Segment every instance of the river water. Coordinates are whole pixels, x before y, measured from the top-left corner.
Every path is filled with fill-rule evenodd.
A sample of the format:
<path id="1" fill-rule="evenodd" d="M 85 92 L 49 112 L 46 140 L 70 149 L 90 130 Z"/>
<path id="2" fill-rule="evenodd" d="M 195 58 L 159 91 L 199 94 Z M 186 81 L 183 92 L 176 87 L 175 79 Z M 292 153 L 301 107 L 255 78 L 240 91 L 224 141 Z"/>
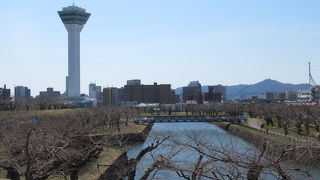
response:
<path id="1" fill-rule="evenodd" d="M 162 139 L 167 138 L 159 147 L 150 153 L 146 154 L 138 164 L 136 179 L 140 179 L 148 168 L 155 162 L 155 159 L 165 158 L 170 160 L 174 166 L 184 170 L 186 176 L 190 176 L 189 170 L 192 171 L 200 156 L 199 149 L 208 154 L 214 154 L 218 157 L 225 157 L 226 154 L 233 159 L 237 159 L 241 161 L 249 161 L 250 157 L 257 157 L 260 153 L 256 148 L 242 139 L 232 135 L 216 126 L 212 124 L 199 122 L 179 122 L 175 123 L 155 123 L 144 143 L 134 146 L 128 153 L 128 157 L 131 158 L 136 157 L 141 150 Z M 238 166 L 230 165 L 226 163 L 216 162 L 210 162 L 209 158 L 204 157 L 201 161 L 202 163 L 209 162 L 203 169 L 212 172 L 212 169 L 216 168 L 217 173 L 233 175 L 242 172 L 242 178 L 246 178 L 246 170 Z M 184 179 L 177 174 L 176 171 L 168 170 L 164 170 L 160 168 L 151 173 L 148 179 L 175 180 Z M 271 171 L 263 171 L 263 173 L 260 177 L 260 179 L 279 179 L 269 173 L 275 173 Z M 315 169 L 311 169 L 310 172 L 313 175 L 314 179 L 320 179 L 320 170 Z M 312 179 L 296 175 L 295 175 L 294 179 Z M 198 151 L 194 150 L 198 147 Z"/>

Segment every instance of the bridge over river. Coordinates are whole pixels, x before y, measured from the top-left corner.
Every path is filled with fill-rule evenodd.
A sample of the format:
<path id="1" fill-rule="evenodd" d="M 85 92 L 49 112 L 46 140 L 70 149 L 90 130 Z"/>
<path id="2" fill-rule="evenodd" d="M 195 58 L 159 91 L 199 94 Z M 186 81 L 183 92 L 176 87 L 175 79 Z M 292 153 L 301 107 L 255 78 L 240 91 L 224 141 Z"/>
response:
<path id="1" fill-rule="evenodd" d="M 222 115 L 178 115 L 175 115 L 171 116 L 142 116 L 134 119 L 138 122 L 141 123 L 155 122 L 157 123 L 168 122 L 225 122 L 238 123 L 242 120 L 246 119 L 246 117 L 242 116 Z"/>

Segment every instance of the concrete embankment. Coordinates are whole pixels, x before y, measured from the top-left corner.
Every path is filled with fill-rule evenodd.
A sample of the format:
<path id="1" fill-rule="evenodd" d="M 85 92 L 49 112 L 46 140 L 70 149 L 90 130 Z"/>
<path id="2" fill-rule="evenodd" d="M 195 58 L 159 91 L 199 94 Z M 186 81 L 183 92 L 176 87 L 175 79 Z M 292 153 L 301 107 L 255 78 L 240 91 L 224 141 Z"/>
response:
<path id="1" fill-rule="evenodd" d="M 110 180 L 121 179 L 125 178 L 125 171 L 127 167 L 127 161 L 128 159 L 127 152 L 123 152 L 104 172 L 98 179 L 99 180 Z M 153 123 L 151 123 L 140 133 L 133 134 L 129 134 L 122 136 L 121 135 L 117 138 L 120 138 L 122 142 L 123 143 L 130 144 L 143 143 L 148 135 L 151 129 L 152 129 Z"/>
<path id="2" fill-rule="evenodd" d="M 316 146 L 311 146 L 306 143 L 297 142 L 283 137 L 275 136 L 271 134 L 267 134 L 256 129 L 242 125 L 237 124 L 223 123 L 212 123 L 215 125 L 235 136 L 237 136 L 245 140 L 260 149 L 266 141 L 269 143 L 273 149 L 273 151 L 292 148 L 295 147 L 304 147 L 302 148 L 298 148 L 288 157 L 291 158 L 300 159 L 300 161 L 304 161 L 307 163 L 316 164 L 320 162 L 320 147 Z"/>

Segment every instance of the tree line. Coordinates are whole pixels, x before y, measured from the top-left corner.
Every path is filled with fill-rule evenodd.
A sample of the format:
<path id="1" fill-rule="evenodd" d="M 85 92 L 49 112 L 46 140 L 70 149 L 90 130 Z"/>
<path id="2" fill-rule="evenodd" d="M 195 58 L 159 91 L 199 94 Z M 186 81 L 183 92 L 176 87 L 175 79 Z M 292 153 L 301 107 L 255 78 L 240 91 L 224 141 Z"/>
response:
<path id="1" fill-rule="evenodd" d="M 26 111 L 5 111 L 0 113 L 0 168 L 7 170 L 7 178 L 17 180 L 23 177 L 27 180 L 44 180 L 53 175 L 68 176 L 73 180 L 78 179 L 78 172 L 91 158 L 98 157 L 103 148 L 114 146 L 114 133 L 99 139 L 89 135 L 104 131 L 117 132 L 121 134 L 121 130 L 142 113 L 148 113 L 153 109 L 147 108 L 113 107 L 99 107 L 97 108 L 87 108 L 69 111 L 65 113 L 39 113 L 33 114 Z M 204 141 L 195 133 L 184 135 L 189 141 L 181 141 L 172 135 L 164 134 L 158 134 L 153 142 L 139 152 L 137 157 L 125 159 L 125 166 L 117 166 L 118 177 L 132 179 L 136 179 L 137 163 L 150 153 L 153 161 L 148 168 L 143 170 L 141 179 L 154 179 L 159 172 L 166 170 L 174 172 L 183 179 L 197 180 L 202 178 L 213 179 L 248 179 L 253 180 L 258 179 L 263 174 L 269 174 L 282 179 L 294 179 L 295 174 L 299 173 L 306 177 L 311 177 L 307 169 L 292 167 L 290 162 L 305 161 L 306 157 L 315 158 L 320 158 L 312 155 L 308 144 L 292 144 L 286 147 L 266 141 L 261 142 L 257 148 L 248 149 L 243 152 L 238 152 L 236 146 L 219 147 Z M 290 130 L 300 134 L 320 139 L 315 133 L 319 133 L 320 109 L 318 105 L 300 104 L 249 104 L 231 103 L 229 104 L 203 105 L 188 105 L 185 110 L 185 114 L 210 115 L 219 115 L 223 114 L 234 115 L 244 115 L 262 119 L 267 125 L 280 127 L 286 135 Z M 176 157 L 188 148 L 196 151 L 193 155 L 194 161 L 177 162 Z M 170 106 L 160 106 L 157 110 L 167 114 L 180 111 Z M 160 147 L 170 149 L 169 153 L 156 153 Z M 298 151 L 300 156 L 291 156 Z M 121 143 L 117 146 L 128 146 Z M 127 150 L 131 147 L 122 147 Z"/>

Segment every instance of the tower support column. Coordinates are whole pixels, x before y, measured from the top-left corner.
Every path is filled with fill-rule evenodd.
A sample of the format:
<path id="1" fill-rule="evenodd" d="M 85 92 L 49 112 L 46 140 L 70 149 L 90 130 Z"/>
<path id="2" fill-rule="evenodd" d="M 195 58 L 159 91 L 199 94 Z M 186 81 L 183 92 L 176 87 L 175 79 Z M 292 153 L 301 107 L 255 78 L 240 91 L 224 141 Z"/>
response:
<path id="1" fill-rule="evenodd" d="M 80 39 L 80 33 L 90 16 L 90 13 L 87 13 L 85 9 L 78 7 L 73 5 L 68 7 L 62 8 L 62 11 L 57 11 L 68 32 L 68 75 L 66 79 L 66 95 L 71 98 L 79 98 L 80 96 Z"/>
<path id="2" fill-rule="evenodd" d="M 83 25 L 73 24 L 65 24 L 65 26 L 68 32 L 68 84 L 67 91 L 68 97 L 80 97 L 80 33 L 83 27 Z"/>

